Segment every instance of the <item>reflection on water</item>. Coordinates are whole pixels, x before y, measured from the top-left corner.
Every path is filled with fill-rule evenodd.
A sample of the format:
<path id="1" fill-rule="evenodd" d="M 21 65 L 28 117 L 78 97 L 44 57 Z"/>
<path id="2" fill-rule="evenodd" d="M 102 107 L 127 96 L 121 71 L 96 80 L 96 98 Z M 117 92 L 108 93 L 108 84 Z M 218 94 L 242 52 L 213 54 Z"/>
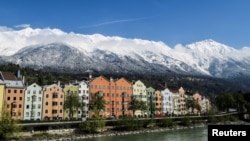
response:
<path id="1" fill-rule="evenodd" d="M 205 127 L 200 127 L 202 128 L 188 129 L 178 130 L 172 131 L 168 131 L 151 133 L 147 133 L 132 135 L 113 136 L 107 137 L 103 137 L 93 138 L 78 140 L 76 141 L 207 141 L 207 128 Z"/>
<path id="2" fill-rule="evenodd" d="M 80 140 L 74 140 L 77 141 L 208 141 L 208 136 L 207 138 L 208 132 L 207 127 L 199 127 L 195 128 L 185 129 L 180 130 L 176 130 L 159 132 L 146 133 L 130 135 L 113 136 L 107 137 L 88 138 Z M 250 123 L 248 122 L 237 122 L 234 124 L 241 124 L 250 125 Z"/>

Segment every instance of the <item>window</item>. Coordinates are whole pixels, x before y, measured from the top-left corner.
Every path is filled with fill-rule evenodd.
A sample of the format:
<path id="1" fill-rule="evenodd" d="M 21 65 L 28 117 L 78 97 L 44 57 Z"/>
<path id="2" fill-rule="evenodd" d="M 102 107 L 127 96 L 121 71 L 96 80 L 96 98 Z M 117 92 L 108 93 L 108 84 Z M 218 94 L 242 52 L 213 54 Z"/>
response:
<path id="1" fill-rule="evenodd" d="M 40 103 L 39 105 L 38 103 L 38 109 L 42 108 L 41 107 Z"/>
<path id="2" fill-rule="evenodd" d="M 45 105 L 48 105 L 48 102 L 46 102 Z"/>
<path id="3" fill-rule="evenodd" d="M 10 100 L 10 97 L 7 97 L 7 100 Z"/>
<path id="4" fill-rule="evenodd" d="M 63 105 L 63 102 L 60 102 L 60 105 Z"/>
<path id="5" fill-rule="evenodd" d="M 36 102 L 36 96 L 34 94 L 32 97 L 32 101 L 35 102 Z"/>
<path id="6" fill-rule="evenodd" d="M 16 99 L 16 97 L 13 97 L 14 102 Z"/>
<path id="7" fill-rule="evenodd" d="M 46 94 L 46 98 L 49 98 L 49 94 Z"/>
<path id="8" fill-rule="evenodd" d="M 32 109 L 36 109 L 36 105 L 33 104 L 32 107 Z"/>
<path id="9" fill-rule="evenodd" d="M 57 114 L 57 110 L 52 110 L 52 114 Z"/>
<path id="10" fill-rule="evenodd" d="M 23 92 L 23 90 L 20 90 L 20 94 L 24 93 Z"/>
<path id="11" fill-rule="evenodd" d="M 61 94 L 61 98 L 63 98 L 63 94 Z"/>
<path id="12" fill-rule="evenodd" d="M 52 105 L 55 106 L 59 103 L 56 102 L 52 102 Z"/>
<path id="13" fill-rule="evenodd" d="M 27 97 L 27 101 L 30 101 L 30 97 Z"/>
<path id="14" fill-rule="evenodd" d="M 26 105 L 26 109 L 29 109 L 29 105 Z"/>
<path id="15" fill-rule="evenodd" d="M 29 91 L 28 89 L 27 94 L 30 94 L 30 90 Z"/>
<path id="16" fill-rule="evenodd" d="M 57 93 L 53 93 L 53 98 L 58 98 L 58 94 Z"/>
<path id="17" fill-rule="evenodd" d="M 7 108 L 9 108 L 9 104 L 7 104 Z"/>
<path id="18" fill-rule="evenodd" d="M 26 112 L 26 117 L 29 117 L 29 112 Z"/>
<path id="19" fill-rule="evenodd" d="M 36 90 L 33 90 L 33 94 L 36 94 Z"/>
<path id="20" fill-rule="evenodd" d="M 19 104 L 19 108 L 22 108 L 22 106 L 23 105 Z"/>
<path id="21" fill-rule="evenodd" d="M 17 90 L 14 90 L 14 93 L 17 93 Z"/>
<path id="22" fill-rule="evenodd" d="M 11 90 L 8 90 L 8 93 L 11 93 Z"/>
<path id="23" fill-rule="evenodd" d="M 19 100 L 22 101 L 22 97 L 19 97 Z"/>
<path id="24" fill-rule="evenodd" d="M 38 97 L 38 100 L 41 101 L 43 99 L 40 97 Z"/>
<path id="25" fill-rule="evenodd" d="M 17 107 L 16 104 L 13 103 L 12 105 L 14 109 L 15 108 Z"/>
<path id="26" fill-rule="evenodd" d="M 47 108 L 45 111 L 46 115 L 48 112 Z"/>
<path id="27" fill-rule="evenodd" d="M 40 116 L 42 114 L 39 112 L 37 112 L 37 116 Z"/>

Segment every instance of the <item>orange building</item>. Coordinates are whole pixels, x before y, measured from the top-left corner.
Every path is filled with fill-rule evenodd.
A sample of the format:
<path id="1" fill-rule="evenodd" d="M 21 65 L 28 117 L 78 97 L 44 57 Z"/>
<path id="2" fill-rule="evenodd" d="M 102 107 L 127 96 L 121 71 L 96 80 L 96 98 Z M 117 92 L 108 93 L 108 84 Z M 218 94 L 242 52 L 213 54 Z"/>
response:
<path id="1" fill-rule="evenodd" d="M 92 100 L 91 97 L 96 93 L 102 94 L 99 96 L 102 96 L 105 101 L 105 109 L 101 110 L 99 114 L 105 117 L 119 117 L 123 115 L 127 115 L 131 114 L 131 116 L 133 112 L 129 110 L 129 104 L 131 100 L 132 94 L 133 91 L 131 82 L 127 81 L 125 78 L 121 78 L 117 80 L 112 79 L 112 78 L 109 80 L 104 77 L 105 76 L 100 76 L 90 81 L 90 86 L 89 90 L 90 94 L 90 101 Z"/>
<path id="2" fill-rule="evenodd" d="M 20 71 L 18 74 L 20 75 L 16 76 L 14 73 L 8 72 L 3 72 L 3 70 L 0 74 L 0 79 L 4 82 L 5 86 L 5 93 L 4 100 L 6 104 L 7 111 L 9 111 L 12 117 L 12 119 L 16 119 L 23 120 L 23 119 L 24 113 L 23 115 L 24 109 L 24 90 L 25 90 L 23 82 L 21 78 Z"/>
<path id="3" fill-rule="evenodd" d="M 187 113 L 186 106 L 185 91 L 183 88 L 184 87 L 180 87 L 178 91 L 180 96 L 179 95 L 180 100 L 179 98 L 180 102 L 180 105 L 181 115 L 186 115 Z"/>
<path id="4" fill-rule="evenodd" d="M 162 96 L 161 91 L 157 90 L 156 89 L 155 94 L 156 102 L 155 100 L 156 104 L 155 107 L 156 105 L 155 109 L 156 107 L 156 114 L 155 112 L 156 116 L 162 116 L 162 112 L 163 114 L 162 109 L 163 108 L 162 101 Z"/>
<path id="5" fill-rule="evenodd" d="M 197 92 L 194 94 L 193 93 L 193 97 L 196 102 L 197 102 L 200 107 L 200 109 L 194 109 L 194 113 L 196 114 L 200 114 L 200 113 L 202 109 L 202 105 L 203 107 L 202 102 L 202 95 Z"/>
<path id="6" fill-rule="evenodd" d="M 58 120 L 63 118 L 63 114 L 64 96 L 64 92 L 62 88 L 61 89 L 60 84 L 54 84 L 46 86 L 45 85 L 43 92 L 43 102 L 42 119 L 45 120 Z"/>

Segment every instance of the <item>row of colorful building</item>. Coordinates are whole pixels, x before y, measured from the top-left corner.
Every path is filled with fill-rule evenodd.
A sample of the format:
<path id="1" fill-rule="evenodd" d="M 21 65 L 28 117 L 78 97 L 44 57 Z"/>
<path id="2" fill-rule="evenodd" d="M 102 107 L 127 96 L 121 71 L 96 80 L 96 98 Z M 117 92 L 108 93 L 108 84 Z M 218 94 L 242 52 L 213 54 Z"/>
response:
<path id="1" fill-rule="evenodd" d="M 84 103 L 84 106 L 75 111 L 73 117 L 78 119 L 83 118 L 89 118 L 91 114 L 91 110 L 89 110 L 89 105 L 91 101 L 91 95 L 98 93 L 102 96 L 105 102 L 105 108 L 100 111 L 100 115 L 107 117 L 119 117 L 125 115 L 132 115 L 140 117 L 143 117 L 151 115 L 165 115 L 169 114 L 180 115 L 184 115 L 189 113 L 192 110 L 186 106 L 186 99 L 190 97 L 194 98 L 200 106 L 201 110 L 194 110 L 195 113 L 199 112 L 203 113 L 207 112 L 210 106 L 208 99 L 197 92 L 193 94 L 186 94 L 185 90 L 182 87 L 178 88 L 170 88 L 166 87 L 161 90 L 156 90 L 151 87 L 146 87 L 144 83 L 139 80 L 131 82 L 123 77 L 119 79 L 107 78 L 103 76 L 93 78 L 90 73 L 89 79 L 67 84 L 63 86 L 59 82 L 54 84 L 41 86 L 34 82 L 33 84 L 25 85 L 24 79 L 19 70 L 16 76 L 13 72 L 0 71 L 0 112 L 2 113 L 5 111 L 9 112 L 13 119 L 26 120 L 44 120 L 67 119 L 69 118 L 69 111 L 63 108 L 66 96 L 72 94 L 78 95 L 80 102 Z M 138 100 L 145 102 L 148 108 L 147 110 L 136 110 L 135 113 L 129 108 L 133 96 Z M 151 106 L 155 107 L 153 111 Z"/>

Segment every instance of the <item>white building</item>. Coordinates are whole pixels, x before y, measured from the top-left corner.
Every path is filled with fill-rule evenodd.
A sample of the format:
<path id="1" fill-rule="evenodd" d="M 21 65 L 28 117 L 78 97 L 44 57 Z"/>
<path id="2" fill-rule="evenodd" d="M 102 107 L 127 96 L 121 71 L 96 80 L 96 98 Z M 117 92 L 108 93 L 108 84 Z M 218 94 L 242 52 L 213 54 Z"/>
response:
<path id="1" fill-rule="evenodd" d="M 89 107 L 88 109 L 89 105 L 89 86 L 88 82 L 83 80 L 84 81 L 81 81 L 77 82 L 79 90 L 79 98 L 81 101 L 83 105 L 83 107 L 79 109 L 78 110 L 78 118 L 85 118 L 85 119 L 89 117 Z"/>
<path id="2" fill-rule="evenodd" d="M 161 91 L 162 96 L 163 112 L 164 115 L 172 115 L 173 111 L 173 101 L 172 92 L 167 88 L 165 88 L 165 89 Z"/>
<path id="3" fill-rule="evenodd" d="M 41 120 L 42 118 L 42 102 L 43 100 L 42 87 L 35 83 L 32 84 L 26 87 L 25 92 L 24 110 L 24 120 Z"/>

